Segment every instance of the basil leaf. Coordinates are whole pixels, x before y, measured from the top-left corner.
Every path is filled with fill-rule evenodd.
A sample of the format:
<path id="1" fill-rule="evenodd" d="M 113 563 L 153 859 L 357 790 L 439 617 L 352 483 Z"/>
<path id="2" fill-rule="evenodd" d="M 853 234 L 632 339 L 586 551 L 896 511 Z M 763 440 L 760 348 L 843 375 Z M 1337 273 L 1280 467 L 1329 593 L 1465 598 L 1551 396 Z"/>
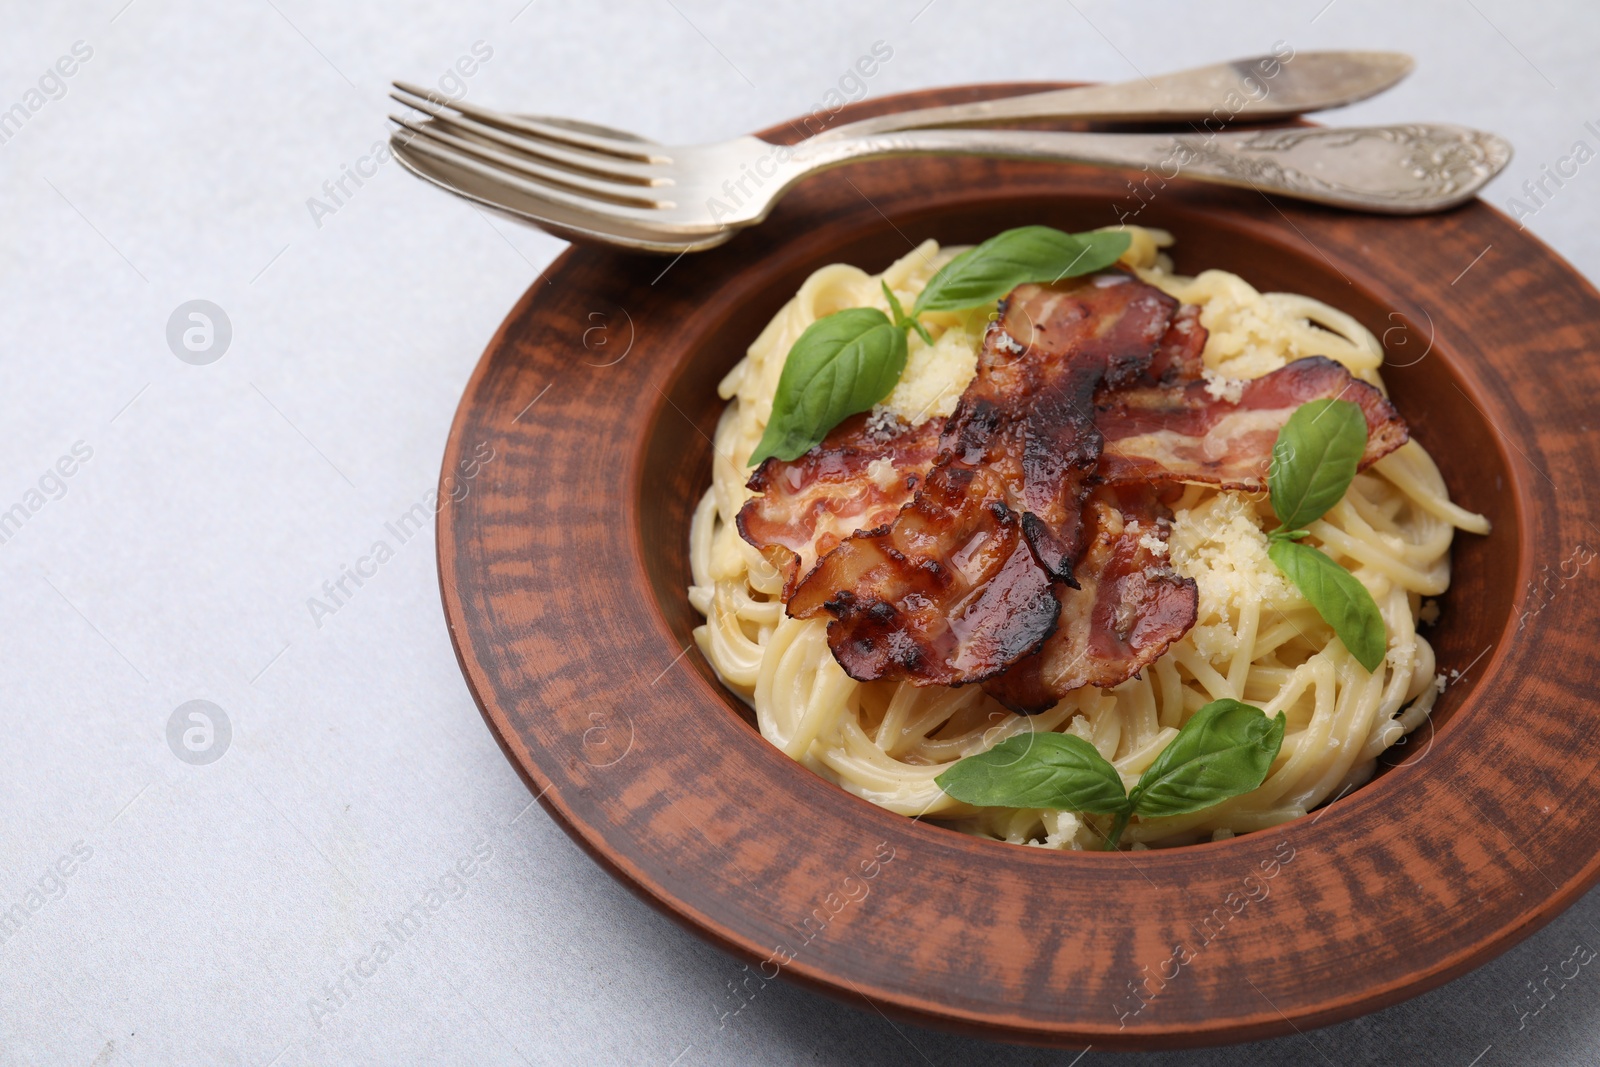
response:
<path id="1" fill-rule="evenodd" d="M 1041 732 L 1014 735 L 988 751 L 961 759 L 934 780 L 950 797 L 977 806 L 1040 808 L 1107 814 L 1128 811 L 1128 799 L 1119 773 L 1091 744 L 1076 735 Z"/>
<path id="2" fill-rule="evenodd" d="M 1268 479 L 1272 507 L 1286 530 L 1296 530 L 1319 518 L 1342 499 L 1355 475 L 1367 442 L 1367 423 L 1359 405 L 1339 399 L 1321 399 L 1303 404 L 1294 412 L 1279 433 L 1273 449 Z"/>
<path id="3" fill-rule="evenodd" d="M 1286 722 L 1283 712 L 1270 721 L 1260 709 L 1229 698 L 1205 704 L 1185 725 L 1141 777 L 1130 796 L 1135 812 L 1142 818 L 1172 816 L 1194 812 L 1257 788 L 1264 780 L 1281 746 Z"/>
<path id="4" fill-rule="evenodd" d="M 1113 264 L 1130 245 L 1131 237 L 1127 232 L 1107 231 L 1072 235 L 1046 226 L 1029 226 L 1005 231 L 956 257 L 937 272 L 918 296 L 910 313 L 914 317 L 924 312 L 960 310 L 998 300 L 1019 285 L 1031 282 L 1052 282 L 1095 272 Z"/>
<path id="5" fill-rule="evenodd" d="M 1287 540 L 1273 540 L 1268 546 L 1269 557 L 1300 591 L 1334 630 L 1346 647 L 1369 672 L 1374 672 L 1386 657 L 1387 633 L 1380 611 L 1366 587 L 1343 567 L 1317 548 Z"/>
<path id="6" fill-rule="evenodd" d="M 792 347 L 786 359 L 774 398 L 771 418 L 749 462 L 752 466 L 773 455 L 785 461 L 795 459 L 819 443 L 833 427 L 849 416 L 869 409 L 891 392 L 906 365 L 907 353 L 906 334 L 877 309 L 851 308 L 828 315 L 811 324 Z"/>

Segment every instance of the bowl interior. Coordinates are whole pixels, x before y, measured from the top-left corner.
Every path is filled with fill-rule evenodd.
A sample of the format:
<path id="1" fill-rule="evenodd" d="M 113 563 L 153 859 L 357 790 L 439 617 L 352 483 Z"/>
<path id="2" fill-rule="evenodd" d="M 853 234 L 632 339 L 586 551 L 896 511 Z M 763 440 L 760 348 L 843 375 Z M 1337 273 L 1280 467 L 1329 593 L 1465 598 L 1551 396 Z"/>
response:
<path id="1" fill-rule="evenodd" d="M 1237 273 L 1262 292 L 1287 291 L 1313 296 L 1352 315 L 1382 340 L 1385 350 L 1384 378 L 1402 415 L 1438 464 L 1455 503 L 1489 517 L 1493 538 L 1458 535 L 1453 546 L 1451 587 L 1439 600 L 1442 613 L 1439 623 L 1424 631 L 1442 664 L 1478 664 L 1448 686 L 1425 725 L 1379 760 L 1379 776 L 1424 759 L 1436 733 L 1446 728 L 1482 678 L 1487 661 L 1477 661 L 1512 624 L 1522 552 L 1513 481 L 1520 474 L 1508 457 L 1446 338 L 1435 336 L 1425 316 L 1410 316 L 1343 275 L 1305 242 L 1288 243 L 1239 218 L 1174 201 L 1154 205 L 1138 222 L 1171 231 L 1178 241 L 1170 251 L 1180 272 L 1193 274 L 1212 267 Z M 635 489 L 641 552 L 658 605 L 679 644 L 687 644 L 701 619 L 686 600 L 688 527 L 694 507 L 710 482 L 711 436 L 724 403 L 716 394 L 717 383 L 811 271 L 830 262 L 846 262 L 876 272 L 906 253 L 911 243 L 931 237 L 945 244 L 973 244 L 1009 227 L 1040 223 L 1071 231 L 1105 225 L 1104 200 L 1061 195 L 942 205 L 924 212 L 818 234 L 783 270 L 770 273 L 707 314 L 690 349 L 698 355 L 678 367 L 638 442 L 640 479 Z M 718 683 L 708 663 L 695 651 L 688 657 L 727 711 L 754 725 L 750 708 Z M 748 235 L 730 244 L 733 255 Z M 752 730 L 751 744 L 765 744 Z"/>

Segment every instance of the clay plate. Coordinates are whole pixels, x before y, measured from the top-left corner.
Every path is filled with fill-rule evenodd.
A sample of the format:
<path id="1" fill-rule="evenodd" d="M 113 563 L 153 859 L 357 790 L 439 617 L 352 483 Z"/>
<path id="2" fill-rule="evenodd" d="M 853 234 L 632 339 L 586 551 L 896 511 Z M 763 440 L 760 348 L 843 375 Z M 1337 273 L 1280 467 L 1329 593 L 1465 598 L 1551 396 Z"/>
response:
<path id="1" fill-rule="evenodd" d="M 1124 172 L 1014 162 L 922 159 L 856 165 L 807 181 L 762 225 L 719 249 L 674 261 L 577 246 L 562 255 L 511 311 L 470 379 L 446 448 L 441 496 L 492 448 L 466 499 L 439 512 L 438 549 L 443 600 L 461 667 L 491 729 L 542 804 L 600 864 L 665 912 L 741 958 L 767 978 L 779 973 L 852 1002 L 925 1023 L 1017 1042 L 1135 1048 L 1237 1042 L 1330 1023 L 1400 1001 L 1478 965 L 1548 922 L 1600 878 L 1600 739 L 1589 697 L 1596 680 L 1590 558 L 1600 534 L 1590 523 L 1600 449 L 1588 428 L 1600 384 L 1600 296 L 1567 263 L 1481 201 L 1442 216 L 1399 219 L 1341 213 L 1240 191 L 1173 182 L 1129 220 L 1173 231 L 1179 270 L 1234 270 L 1261 289 L 1305 292 L 1352 313 L 1385 341 L 1387 382 L 1416 435 L 1435 455 L 1456 501 L 1491 518 L 1492 537 L 1458 536 L 1443 621 L 1431 634 L 1441 669 L 1461 671 L 1432 717 L 1372 783 L 1295 822 L 1228 841 L 1137 854 L 1056 853 L 976 839 L 876 809 L 794 764 L 758 737 L 741 702 L 722 689 L 690 640 L 697 617 L 686 600 L 688 517 L 708 481 L 717 381 L 813 268 L 841 260 L 876 272 L 925 237 L 966 244 L 1028 222 L 1078 231 L 1141 207 Z M 847 117 L 1036 89 L 1012 84 L 914 93 L 857 107 Z"/>

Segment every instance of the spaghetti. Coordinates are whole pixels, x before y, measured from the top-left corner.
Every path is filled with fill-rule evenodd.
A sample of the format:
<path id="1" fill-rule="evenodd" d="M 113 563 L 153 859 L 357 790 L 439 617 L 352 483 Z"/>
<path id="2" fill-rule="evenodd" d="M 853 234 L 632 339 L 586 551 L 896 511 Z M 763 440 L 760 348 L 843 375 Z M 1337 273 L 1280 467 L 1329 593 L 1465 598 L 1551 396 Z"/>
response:
<path id="1" fill-rule="evenodd" d="M 696 510 L 691 529 L 692 604 L 707 620 L 694 633 L 700 649 L 726 684 L 753 706 L 763 737 L 815 773 L 884 808 L 991 838 L 1058 849 L 1098 848 L 1110 819 L 1063 811 L 969 807 L 945 795 L 933 779 L 956 761 L 1028 730 L 1079 734 L 1112 762 L 1130 787 L 1198 708 L 1221 697 L 1239 699 L 1287 717 L 1287 734 L 1271 771 L 1258 789 L 1191 815 L 1135 822 L 1124 837 L 1138 847 L 1222 838 L 1291 820 L 1371 776 L 1378 756 L 1425 720 L 1443 683 L 1418 622 L 1438 610 L 1429 600 L 1447 589 L 1453 531 L 1488 532 L 1487 520 L 1453 505 L 1434 462 L 1414 440 L 1357 475 L 1342 501 L 1311 525 L 1308 540 L 1351 570 L 1373 595 L 1388 629 L 1388 655 L 1369 675 L 1266 556 L 1272 515 L 1266 496 L 1188 484 L 1175 505 L 1169 548 L 1172 566 L 1199 586 L 1195 625 L 1147 670 L 1112 689 L 1078 688 L 1040 715 L 1015 715 L 975 685 L 952 687 L 850 679 L 829 651 L 826 618 L 794 619 L 784 614 L 783 577 L 735 528 L 734 518 L 749 497 L 747 460 L 764 431 L 786 354 L 805 328 L 822 316 L 850 307 L 886 307 L 880 280 L 908 307 L 937 270 L 959 252 L 927 242 L 877 276 L 840 263 L 815 271 L 718 387 L 728 403 L 716 431 L 713 482 Z M 1173 272 L 1163 231 L 1131 228 L 1132 240 L 1121 264 L 1185 304 L 1197 305 L 1208 335 L 1202 356 L 1211 386 L 1223 393 L 1304 357 L 1322 354 L 1381 390 L 1382 345 L 1349 315 L 1303 295 L 1258 292 L 1237 275 L 1212 269 L 1190 278 Z M 950 414 L 971 379 L 993 306 L 924 316 L 933 344 L 911 335 L 906 370 L 880 409 L 913 426 Z"/>

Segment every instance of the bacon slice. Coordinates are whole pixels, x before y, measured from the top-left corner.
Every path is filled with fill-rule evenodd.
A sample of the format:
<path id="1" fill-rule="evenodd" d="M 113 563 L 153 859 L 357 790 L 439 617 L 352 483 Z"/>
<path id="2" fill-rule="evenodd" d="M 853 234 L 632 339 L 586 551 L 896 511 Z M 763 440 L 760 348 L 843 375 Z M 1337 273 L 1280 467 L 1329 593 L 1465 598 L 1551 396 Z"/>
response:
<path id="1" fill-rule="evenodd" d="M 1408 429 L 1390 402 L 1374 387 L 1352 377 L 1340 363 L 1319 356 L 1297 360 L 1263 377 L 1232 385 L 1193 379 L 1190 371 L 1170 375 L 1166 383 L 1105 392 L 1098 398 L 1096 424 L 1106 440 L 1097 475 L 1110 484 L 1164 481 L 1202 482 L 1228 489 L 1259 490 L 1264 487 L 1276 435 L 1297 407 L 1316 398 L 1342 398 L 1359 404 L 1366 418 L 1369 438 L 1360 465 L 1364 468 L 1408 441 Z M 1237 390 L 1236 400 L 1226 397 L 1230 389 Z"/>
<path id="2" fill-rule="evenodd" d="M 1081 512 L 1103 443 L 1094 421 L 1093 397 L 1102 386 L 1113 387 L 1133 381 L 1147 370 L 1178 309 L 1178 301 L 1122 272 L 1108 270 L 1071 287 L 1020 286 L 1002 305 L 1001 318 L 986 335 L 985 352 L 997 352 L 1001 361 L 990 375 L 979 374 L 962 399 L 981 398 L 999 404 L 1022 402 L 1021 508 L 1024 530 L 1038 560 L 1054 580 L 1074 585 L 1073 568 L 1083 543 Z M 1024 345 L 1019 359 L 1015 347 Z"/>
<path id="3" fill-rule="evenodd" d="M 1204 370 L 1202 355 L 1209 333 L 1200 322 L 1200 306 L 1191 304 L 1180 307 L 1163 337 L 1150 364 L 1139 380 L 1139 384 L 1156 386 L 1190 382 L 1202 378 Z"/>
<path id="4" fill-rule="evenodd" d="M 1014 711 L 1031 714 L 1047 710 L 1070 691 L 1086 685 L 1108 688 L 1120 684 L 1154 661 L 1189 630 L 1196 618 L 1198 599 L 1196 583 L 1171 569 L 1166 551 L 1171 515 L 1151 486 L 1098 489 L 1085 510 L 1091 530 L 1091 541 L 1077 567 L 1078 589 L 1058 583 L 1052 589 L 1061 606 L 1057 628 L 1038 652 L 1024 658 L 1006 672 L 983 683 L 984 690 Z"/>
<path id="5" fill-rule="evenodd" d="M 1084 543 L 1083 506 L 1101 449 L 1092 400 L 1104 382 L 1131 383 L 1147 370 L 1178 306 L 1174 299 L 1122 272 L 1106 272 L 1054 286 L 1022 285 L 1002 304 L 1000 319 L 989 328 L 975 375 L 940 437 L 940 455 L 913 499 L 886 528 L 857 532 L 821 560 L 789 598 L 788 614 L 803 618 L 830 611 L 829 644 L 845 672 L 860 680 L 906 679 L 918 684 L 958 685 L 990 678 L 1033 651 L 1054 631 L 1060 609 L 1051 584 L 1077 585 L 1073 570 Z"/>
<path id="6" fill-rule="evenodd" d="M 1305 358 L 1250 383 L 1209 382 L 1201 357 L 1207 337 L 1196 306 L 1185 306 L 1119 271 L 1059 285 L 1018 287 L 986 335 L 977 373 L 950 420 L 875 434 L 865 415 L 846 420 L 817 448 L 789 464 L 769 459 L 747 483 L 758 493 L 737 516 L 740 534 L 783 571 L 789 615 L 803 618 L 829 612 L 829 647 L 851 677 L 949 685 L 976 683 L 1017 712 L 1039 712 L 1080 686 L 1114 687 L 1152 663 L 1193 625 L 1197 602 L 1196 584 L 1172 571 L 1164 552 L 1171 516 L 1159 497 L 1177 482 L 1206 482 L 1230 489 L 1261 490 L 1277 433 L 1295 408 L 1314 398 L 1341 397 L 1359 403 L 1368 420 L 1369 441 L 1363 467 L 1407 441 L 1407 427 L 1383 395 L 1324 357 Z"/>
<path id="7" fill-rule="evenodd" d="M 902 423 L 896 431 L 878 432 L 864 413 L 841 422 L 820 445 L 791 462 L 768 458 L 753 473 L 746 487 L 762 495 L 748 500 L 735 520 L 740 534 L 784 575 L 783 598 L 789 600 L 801 578 L 809 573 L 819 559 L 856 531 L 872 529 L 890 522 L 913 495 L 936 456 L 943 418 L 931 418 L 914 429 Z"/>
<path id="8" fill-rule="evenodd" d="M 788 614 L 807 618 L 825 609 L 835 616 L 828 629 L 829 646 L 846 673 L 859 680 L 908 678 L 919 684 L 960 685 L 995 673 L 1036 649 L 1052 629 L 1059 609 L 1047 576 L 1034 559 L 1016 514 L 1000 500 L 1007 488 L 994 472 L 953 464 L 944 456 L 921 489 L 890 526 L 850 537 L 822 560 L 789 601 Z M 838 574 L 850 575 L 853 583 L 836 587 L 829 579 Z M 947 541 L 950 530 L 960 531 L 964 540 L 952 545 Z"/>

